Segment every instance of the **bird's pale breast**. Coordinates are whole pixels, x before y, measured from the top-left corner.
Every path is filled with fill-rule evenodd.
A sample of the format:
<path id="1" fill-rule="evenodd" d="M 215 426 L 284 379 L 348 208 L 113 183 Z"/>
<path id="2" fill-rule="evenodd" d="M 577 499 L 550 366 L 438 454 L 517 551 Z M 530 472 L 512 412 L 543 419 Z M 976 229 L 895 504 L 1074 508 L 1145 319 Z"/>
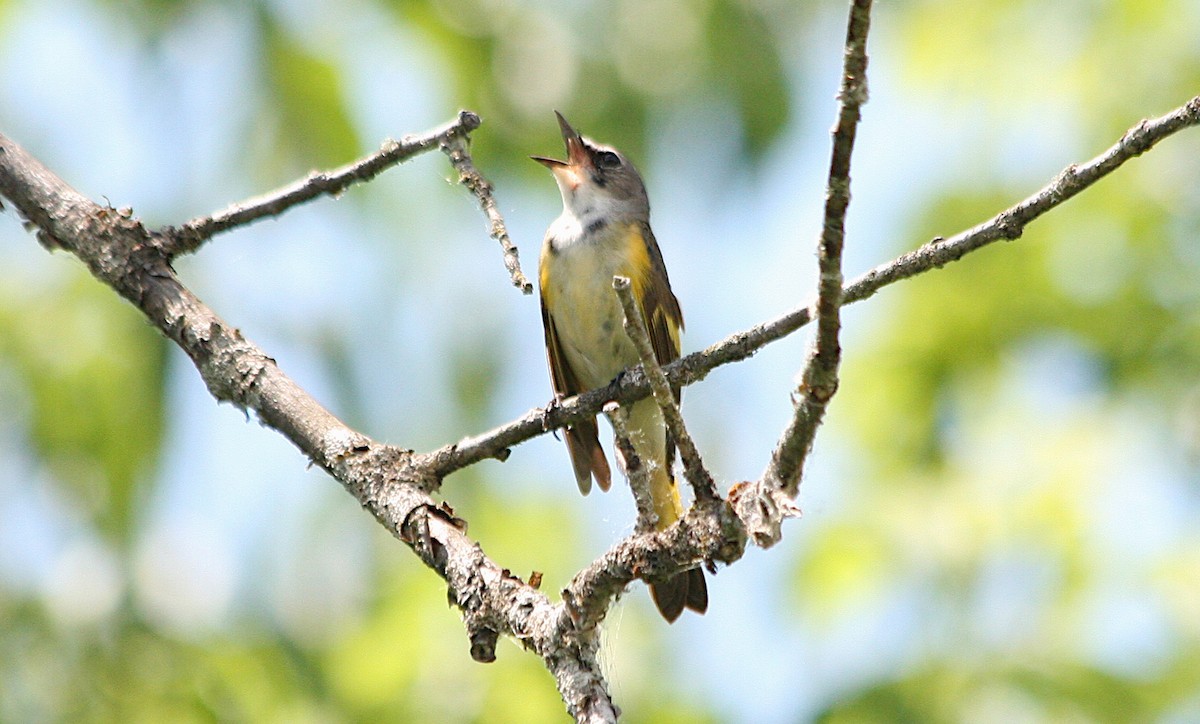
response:
<path id="1" fill-rule="evenodd" d="M 580 384 L 587 389 L 606 385 L 623 369 L 639 362 L 636 350 L 623 329 L 623 312 L 612 286 L 614 275 L 631 277 L 635 296 L 640 294 L 643 280 L 650 268 L 644 242 L 634 225 L 620 225 L 604 228 L 590 234 L 569 235 L 564 229 L 556 237 L 553 229 L 543 253 L 543 287 L 548 308 L 552 316 L 562 349 Z"/>

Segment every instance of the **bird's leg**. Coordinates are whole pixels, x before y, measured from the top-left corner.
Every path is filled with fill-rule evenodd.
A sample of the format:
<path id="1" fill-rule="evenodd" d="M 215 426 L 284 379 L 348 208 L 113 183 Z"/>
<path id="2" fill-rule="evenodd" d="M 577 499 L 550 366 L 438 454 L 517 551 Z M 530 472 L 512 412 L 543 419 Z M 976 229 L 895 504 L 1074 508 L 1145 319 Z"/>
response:
<path id="1" fill-rule="evenodd" d="M 545 405 L 542 415 L 542 426 L 544 431 L 551 431 L 551 419 L 561 408 L 564 397 L 561 393 L 556 392 L 550 401 Z M 551 432 L 556 439 L 561 440 L 557 428 Z"/>

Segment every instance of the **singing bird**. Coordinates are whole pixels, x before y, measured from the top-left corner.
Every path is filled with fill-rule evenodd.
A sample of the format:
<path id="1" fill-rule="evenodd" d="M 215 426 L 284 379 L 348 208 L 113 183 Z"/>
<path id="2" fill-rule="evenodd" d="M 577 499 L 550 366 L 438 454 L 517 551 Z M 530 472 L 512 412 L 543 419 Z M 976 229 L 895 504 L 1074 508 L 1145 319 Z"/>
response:
<path id="1" fill-rule="evenodd" d="M 539 284 L 546 349 L 553 388 L 559 398 L 575 395 L 607 385 L 626 368 L 640 363 L 636 348 L 623 329 L 623 312 L 612 285 L 614 275 L 628 277 L 650 334 L 656 358 L 663 365 L 679 357 L 683 318 L 649 221 L 650 207 L 643 180 L 631 162 L 617 150 L 581 136 L 556 112 L 567 154 L 566 162 L 539 156 L 531 157 L 552 171 L 563 200 L 563 213 L 551 224 L 545 236 L 539 262 Z M 673 472 L 675 449 L 657 403 L 650 397 L 632 404 L 628 416 L 629 437 L 640 460 L 650 469 L 650 491 L 660 531 L 679 519 L 683 511 Z M 566 429 L 565 439 L 580 491 L 586 495 L 594 482 L 603 490 L 610 489 L 611 475 L 594 418 Z M 685 607 L 702 614 L 708 606 L 704 573 L 697 567 L 649 584 L 653 600 L 667 622 L 675 621 Z M 623 474 L 627 466 L 617 450 L 618 464 Z"/>

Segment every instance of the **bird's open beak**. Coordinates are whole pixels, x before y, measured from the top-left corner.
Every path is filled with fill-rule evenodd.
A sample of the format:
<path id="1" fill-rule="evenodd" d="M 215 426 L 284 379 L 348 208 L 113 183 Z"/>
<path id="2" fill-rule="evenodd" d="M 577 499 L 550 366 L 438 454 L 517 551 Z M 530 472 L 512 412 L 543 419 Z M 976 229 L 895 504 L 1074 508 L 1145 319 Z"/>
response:
<path id="1" fill-rule="evenodd" d="M 531 158 L 547 167 L 560 179 L 570 182 L 572 186 L 577 185 L 580 173 L 583 169 L 590 165 L 591 160 L 585 149 L 582 138 L 559 112 L 555 111 L 567 152 L 567 160 L 563 161 L 541 156 L 531 156 Z"/>

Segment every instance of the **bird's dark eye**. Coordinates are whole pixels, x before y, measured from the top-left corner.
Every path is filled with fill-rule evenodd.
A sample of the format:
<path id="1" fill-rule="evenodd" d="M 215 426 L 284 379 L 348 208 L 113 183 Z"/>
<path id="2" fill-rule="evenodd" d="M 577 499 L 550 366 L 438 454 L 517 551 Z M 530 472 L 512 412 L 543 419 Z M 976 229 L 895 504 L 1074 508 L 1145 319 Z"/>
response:
<path id="1" fill-rule="evenodd" d="M 618 167 L 622 164 L 620 158 L 616 153 L 605 150 L 601 150 L 596 153 L 594 159 L 597 166 L 604 169 L 613 169 Z"/>

